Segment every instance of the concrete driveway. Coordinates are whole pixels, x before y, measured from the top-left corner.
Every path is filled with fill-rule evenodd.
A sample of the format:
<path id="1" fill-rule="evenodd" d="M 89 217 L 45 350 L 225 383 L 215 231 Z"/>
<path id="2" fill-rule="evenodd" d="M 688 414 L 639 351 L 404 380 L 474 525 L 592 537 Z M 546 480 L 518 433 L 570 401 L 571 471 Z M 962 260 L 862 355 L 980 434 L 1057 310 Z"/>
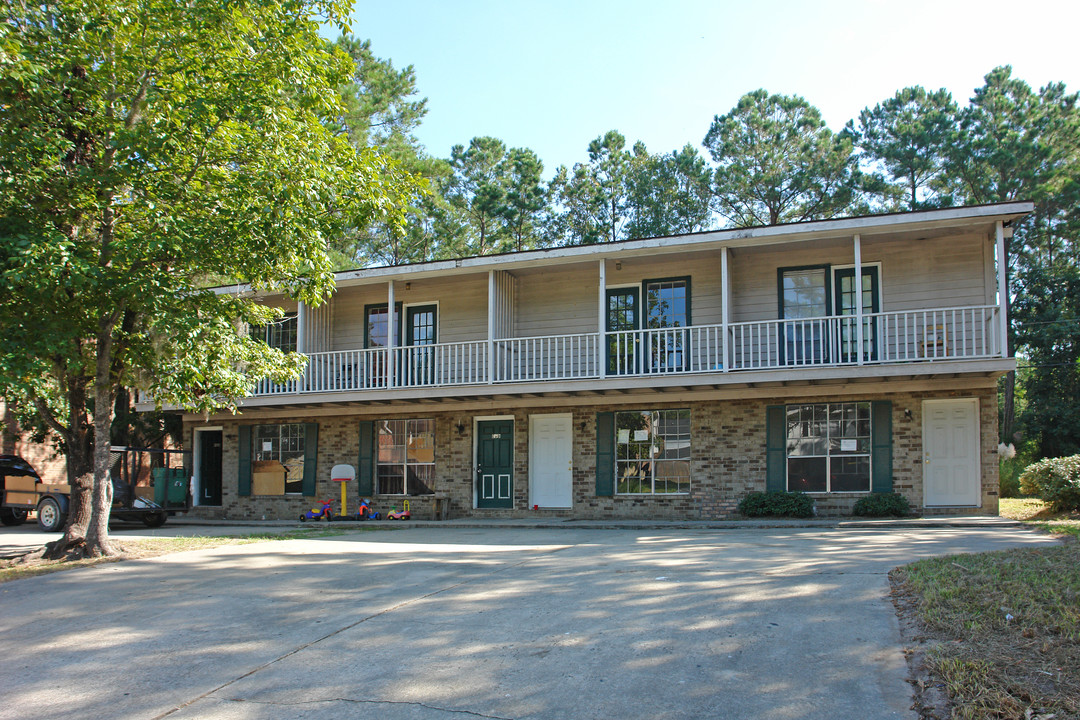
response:
<path id="1" fill-rule="evenodd" d="M 886 574 L 893 567 L 919 557 L 1053 542 L 1019 529 L 865 529 L 630 530 L 417 528 L 203 550 L 48 575 L 0 585 L 0 718 L 356 718 L 431 720 L 456 717 L 509 718 L 912 718 L 911 696 Z"/>

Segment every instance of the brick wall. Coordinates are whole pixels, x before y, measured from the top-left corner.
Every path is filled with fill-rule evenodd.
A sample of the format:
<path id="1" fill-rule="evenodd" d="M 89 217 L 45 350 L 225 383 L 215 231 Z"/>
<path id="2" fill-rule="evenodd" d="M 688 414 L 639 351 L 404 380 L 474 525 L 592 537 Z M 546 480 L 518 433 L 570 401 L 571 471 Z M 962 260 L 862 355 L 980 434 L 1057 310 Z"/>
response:
<path id="1" fill-rule="evenodd" d="M 434 418 L 436 425 L 436 472 L 434 491 L 450 495 L 452 517 L 571 517 L 581 519 L 710 519 L 730 516 L 745 493 L 765 489 L 765 410 L 768 405 L 801 402 L 797 399 L 777 400 L 746 400 L 656 404 L 648 407 L 611 406 L 527 408 L 485 412 L 482 417 L 507 416 L 514 417 L 514 508 L 474 510 L 473 469 L 474 413 L 456 412 L 394 414 L 394 418 Z M 691 492 L 685 495 L 597 497 L 595 491 L 596 413 L 608 410 L 681 408 L 690 407 L 692 427 Z M 956 397 L 978 397 L 980 409 L 982 484 L 982 507 L 977 509 L 933 509 L 926 512 L 936 514 L 963 512 L 997 514 L 998 473 L 996 392 L 991 388 L 977 392 L 934 392 L 881 394 L 862 397 L 812 396 L 800 401 L 817 402 L 888 399 L 892 402 L 894 489 L 906 496 L 915 508 L 923 507 L 922 400 Z M 223 500 L 221 508 L 198 508 L 199 515 L 237 519 L 291 519 L 313 506 L 316 499 L 340 498 L 340 488 L 328 477 L 333 464 L 357 464 L 360 416 L 352 415 L 313 418 L 297 415 L 291 422 L 318 422 L 319 428 L 317 497 L 239 497 L 237 493 L 238 421 L 228 421 L 223 424 Z M 573 507 L 569 509 L 531 508 L 528 484 L 528 417 L 534 413 L 568 413 L 573 416 Z M 838 493 L 816 497 L 819 515 L 847 515 L 861 493 Z M 415 517 L 428 517 L 431 511 L 431 497 L 413 497 L 408 499 Z M 377 511 L 401 506 L 401 496 L 377 496 L 371 499 Z M 187 423 L 184 434 L 190 448 L 195 423 Z M 355 484 L 350 490 L 350 505 L 355 508 Z"/>

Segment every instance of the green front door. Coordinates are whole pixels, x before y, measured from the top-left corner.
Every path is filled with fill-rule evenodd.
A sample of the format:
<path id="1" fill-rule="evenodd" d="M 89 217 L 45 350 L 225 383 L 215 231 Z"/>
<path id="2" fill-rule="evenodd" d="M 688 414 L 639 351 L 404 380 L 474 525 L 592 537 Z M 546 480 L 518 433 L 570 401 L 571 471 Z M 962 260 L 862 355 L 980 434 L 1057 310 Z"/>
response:
<path id="1" fill-rule="evenodd" d="M 879 300 L 879 280 L 877 267 L 870 266 L 862 268 L 863 354 L 864 361 L 876 361 L 878 357 L 878 346 L 876 332 L 877 323 L 872 315 L 880 311 Z M 854 267 L 835 270 L 835 289 L 834 294 L 837 316 L 852 316 L 856 314 L 856 302 L 855 273 Z M 854 362 L 858 361 L 857 340 L 857 327 L 854 319 L 841 320 L 840 331 L 840 342 L 841 358 L 843 362 Z"/>
<path id="2" fill-rule="evenodd" d="M 513 420 L 493 420 L 491 421 L 479 421 L 477 425 L 477 508 L 513 508 Z"/>
<path id="3" fill-rule="evenodd" d="M 607 375 L 635 374 L 640 372 L 637 348 L 641 342 L 636 331 L 640 328 L 639 311 L 639 289 L 635 287 L 607 289 L 607 317 L 606 321 L 607 339 Z"/>
<path id="4" fill-rule="evenodd" d="M 435 383 L 435 362 L 434 349 L 430 347 L 437 342 L 437 305 L 424 305 L 422 306 L 411 306 L 406 309 L 405 345 L 409 348 L 403 353 L 404 361 L 401 370 L 403 377 L 402 384 L 406 386 L 427 385 Z"/>

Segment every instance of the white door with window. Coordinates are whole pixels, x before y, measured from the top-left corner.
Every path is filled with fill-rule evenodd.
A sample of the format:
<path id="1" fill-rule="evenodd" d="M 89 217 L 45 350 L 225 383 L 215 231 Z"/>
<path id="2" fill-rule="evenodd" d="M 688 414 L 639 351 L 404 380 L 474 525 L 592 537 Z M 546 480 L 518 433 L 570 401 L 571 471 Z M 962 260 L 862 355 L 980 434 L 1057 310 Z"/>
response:
<path id="1" fill-rule="evenodd" d="M 979 450 L 978 399 L 973 399 L 923 401 L 924 502 L 927 507 L 979 507 L 981 498 L 981 479 Z"/>
<path id="2" fill-rule="evenodd" d="M 530 493 L 530 504 L 550 508 L 568 508 L 572 506 L 572 415 L 530 415 L 530 440 L 529 455 L 530 475 L 529 479 Z"/>

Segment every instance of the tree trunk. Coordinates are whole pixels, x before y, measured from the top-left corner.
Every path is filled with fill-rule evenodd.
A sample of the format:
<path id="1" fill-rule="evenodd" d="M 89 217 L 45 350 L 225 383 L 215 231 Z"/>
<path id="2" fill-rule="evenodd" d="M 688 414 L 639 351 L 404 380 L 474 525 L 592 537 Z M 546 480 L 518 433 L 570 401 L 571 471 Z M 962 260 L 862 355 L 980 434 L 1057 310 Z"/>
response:
<path id="1" fill-rule="evenodd" d="M 108 556 L 114 554 L 108 535 L 108 524 L 113 494 L 112 481 L 110 472 L 111 444 L 111 431 L 116 393 L 112 368 L 113 341 L 112 333 L 116 323 L 115 319 L 111 321 L 104 320 L 100 323 L 96 347 L 97 357 L 94 387 L 94 411 L 93 415 L 95 439 L 93 457 L 94 480 L 91 507 L 91 519 L 86 535 L 86 553 L 88 557 Z"/>
<path id="2" fill-rule="evenodd" d="M 87 531 L 91 516 L 91 493 L 93 482 L 93 469 L 91 455 L 93 435 L 86 422 L 86 398 L 84 385 L 77 378 L 68 378 L 68 423 L 62 435 L 65 445 L 67 478 L 70 488 L 68 514 L 63 536 L 59 539 L 46 544 L 41 555 L 46 559 L 78 558 L 83 556 Z"/>

